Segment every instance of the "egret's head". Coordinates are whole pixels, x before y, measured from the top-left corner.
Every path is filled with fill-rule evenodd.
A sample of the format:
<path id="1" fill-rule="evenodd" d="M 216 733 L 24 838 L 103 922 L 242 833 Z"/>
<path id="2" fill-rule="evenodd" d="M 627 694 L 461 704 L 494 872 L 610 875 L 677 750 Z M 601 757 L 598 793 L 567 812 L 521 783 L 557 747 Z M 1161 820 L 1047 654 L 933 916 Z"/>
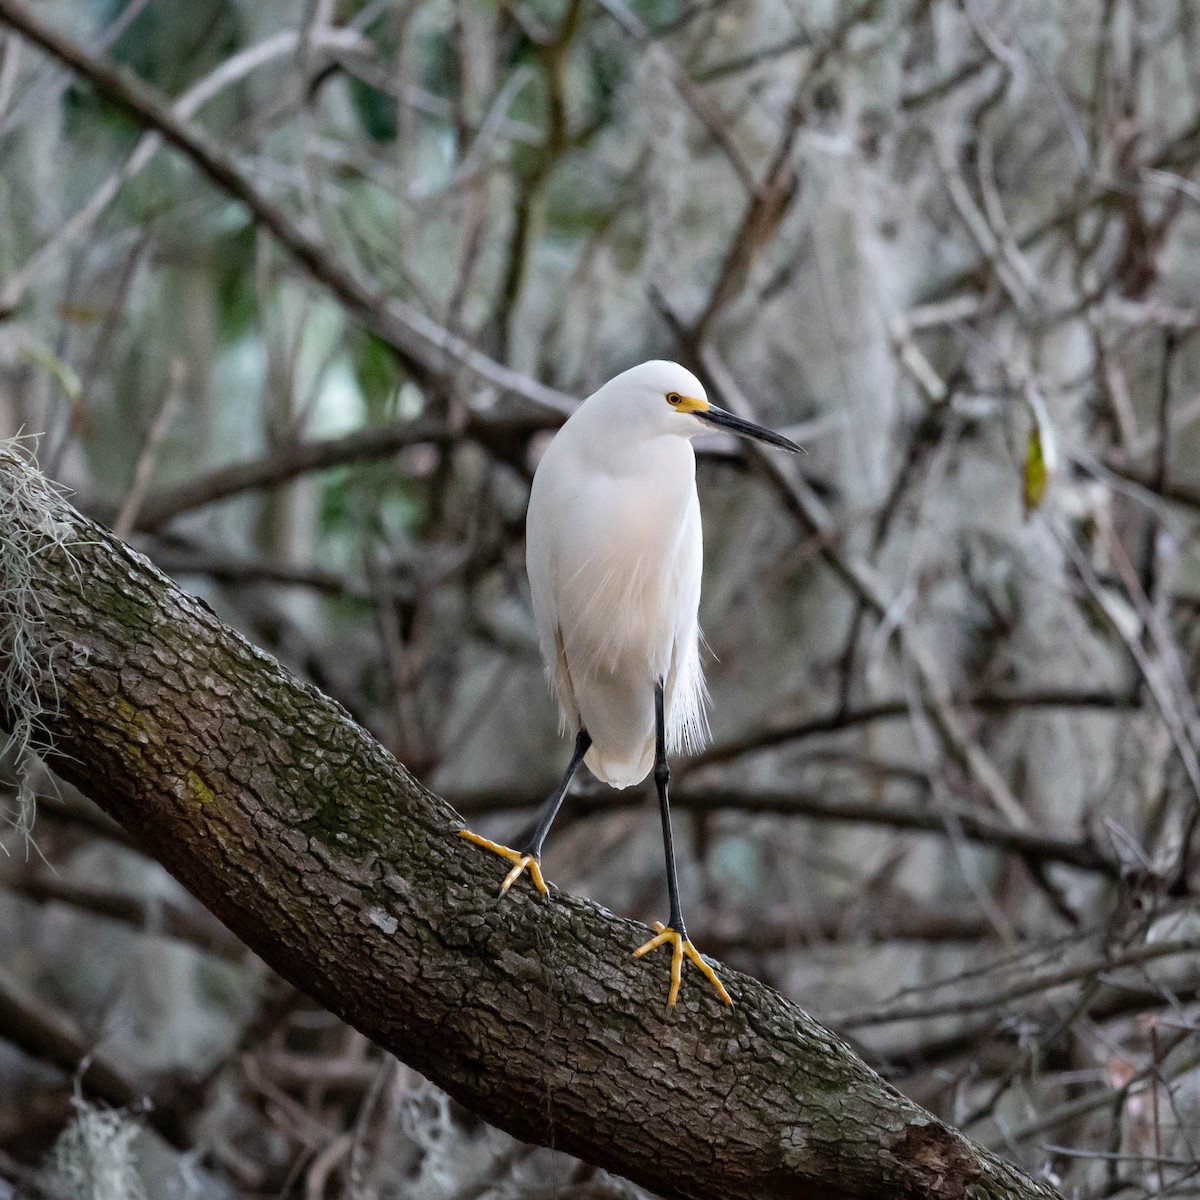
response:
<path id="1" fill-rule="evenodd" d="M 687 437 L 722 429 L 792 451 L 799 451 L 800 447 L 782 436 L 719 408 L 708 401 L 703 385 L 694 374 L 678 364 L 663 360 L 652 360 L 634 367 L 613 378 L 597 395 L 597 399 L 603 396 L 606 406 L 614 409 L 614 417 L 628 430 L 638 429 L 648 435 L 673 434 Z"/>

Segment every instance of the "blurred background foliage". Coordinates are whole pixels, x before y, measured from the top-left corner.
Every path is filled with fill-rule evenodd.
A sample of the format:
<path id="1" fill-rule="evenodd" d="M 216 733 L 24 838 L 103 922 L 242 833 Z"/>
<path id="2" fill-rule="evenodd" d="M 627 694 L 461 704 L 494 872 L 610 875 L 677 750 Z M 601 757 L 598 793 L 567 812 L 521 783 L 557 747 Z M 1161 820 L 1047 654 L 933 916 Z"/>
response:
<path id="1" fill-rule="evenodd" d="M 1197 887 L 1200 436 L 1200 12 L 1194 0 L 505 0 L 43 0 L 34 10 L 98 61 L 120 64 L 232 157 L 237 173 L 385 307 L 429 323 L 404 340 L 348 302 L 329 272 L 291 254 L 264 219 L 123 108 L 0 23 L 0 436 L 34 435 L 41 467 L 250 638 L 335 697 L 420 777 L 499 838 L 511 838 L 565 763 L 524 593 L 523 514 L 533 465 L 568 403 L 645 357 L 675 357 L 701 372 L 715 398 L 805 442 L 807 458 L 782 465 L 713 440 L 700 451 L 713 748 L 677 766 L 685 899 L 698 945 L 792 994 L 919 1101 L 1079 1196 L 1197 1194 Z M 46 777 L 32 843 L 13 827 L 0 857 L 0 1195 L 618 1197 L 636 1188 L 488 1129 L 271 976 L 83 799 Z M 546 850 L 550 878 L 649 922 L 664 911 L 657 819 L 649 799 L 583 786 Z"/>

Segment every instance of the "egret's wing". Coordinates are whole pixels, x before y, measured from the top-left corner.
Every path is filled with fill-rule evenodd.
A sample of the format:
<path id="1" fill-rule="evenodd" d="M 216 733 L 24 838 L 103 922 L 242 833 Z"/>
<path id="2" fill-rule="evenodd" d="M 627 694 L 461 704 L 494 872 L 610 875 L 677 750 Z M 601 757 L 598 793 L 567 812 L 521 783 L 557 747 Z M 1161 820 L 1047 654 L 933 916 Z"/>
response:
<path id="1" fill-rule="evenodd" d="M 638 507 L 628 488 L 601 471 L 590 471 L 554 442 L 548 450 L 535 477 L 527 520 L 527 567 L 540 644 L 566 729 L 573 733 L 586 726 L 593 742 L 585 762 L 597 777 L 619 788 L 643 779 L 653 758 L 654 716 L 653 683 L 664 676 L 670 663 L 670 633 L 661 625 L 655 580 L 662 560 L 661 552 L 642 543 L 653 504 Z"/>
<path id="2" fill-rule="evenodd" d="M 577 733 L 582 724 L 578 702 L 576 697 L 561 628 L 555 625 L 554 632 L 554 658 L 546 660 L 552 662 L 551 675 L 552 686 L 560 708 L 560 724 L 564 727 L 564 732 Z"/>
<path id="3" fill-rule="evenodd" d="M 562 633 L 555 577 L 555 564 L 559 557 L 560 523 L 555 521 L 555 498 L 547 493 L 544 477 L 535 477 L 527 518 L 527 540 L 526 557 L 532 604 L 540 649 L 560 711 L 560 722 L 568 733 L 575 734 L 581 725 L 580 713 L 573 686 Z"/>
<path id="4" fill-rule="evenodd" d="M 698 500 L 693 492 L 676 550 L 670 589 L 670 608 L 674 618 L 674 631 L 670 666 L 665 682 L 666 720 L 669 752 L 696 751 L 704 745 L 709 735 L 706 708 L 708 697 L 700 654 L 701 636 L 698 621 L 703 552 L 701 524 Z"/>

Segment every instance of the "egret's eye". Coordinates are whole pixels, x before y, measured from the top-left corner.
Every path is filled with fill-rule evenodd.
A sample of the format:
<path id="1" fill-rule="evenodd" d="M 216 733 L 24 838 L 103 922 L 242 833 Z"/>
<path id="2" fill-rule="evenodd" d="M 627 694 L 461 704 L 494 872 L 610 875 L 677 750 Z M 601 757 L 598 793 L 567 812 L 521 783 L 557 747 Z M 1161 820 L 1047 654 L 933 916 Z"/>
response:
<path id="1" fill-rule="evenodd" d="M 682 398 L 680 394 L 676 392 L 672 392 L 667 394 L 666 398 L 669 404 L 673 406 L 677 406 L 682 402 Z"/>

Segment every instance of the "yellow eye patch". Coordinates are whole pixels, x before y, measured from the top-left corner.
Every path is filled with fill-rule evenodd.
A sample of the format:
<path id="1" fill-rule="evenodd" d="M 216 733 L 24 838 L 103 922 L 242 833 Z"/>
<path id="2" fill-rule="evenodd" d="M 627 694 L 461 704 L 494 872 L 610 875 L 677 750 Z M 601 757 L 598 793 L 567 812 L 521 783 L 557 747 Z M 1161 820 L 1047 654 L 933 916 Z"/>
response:
<path id="1" fill-rule="evenodd" d="M 684 413 L 704 412 L 711 407 L 708 401 L 685 396 L 677 392 L 671 392 L 666 395 L 667 402 L 677 411 Z"/>

